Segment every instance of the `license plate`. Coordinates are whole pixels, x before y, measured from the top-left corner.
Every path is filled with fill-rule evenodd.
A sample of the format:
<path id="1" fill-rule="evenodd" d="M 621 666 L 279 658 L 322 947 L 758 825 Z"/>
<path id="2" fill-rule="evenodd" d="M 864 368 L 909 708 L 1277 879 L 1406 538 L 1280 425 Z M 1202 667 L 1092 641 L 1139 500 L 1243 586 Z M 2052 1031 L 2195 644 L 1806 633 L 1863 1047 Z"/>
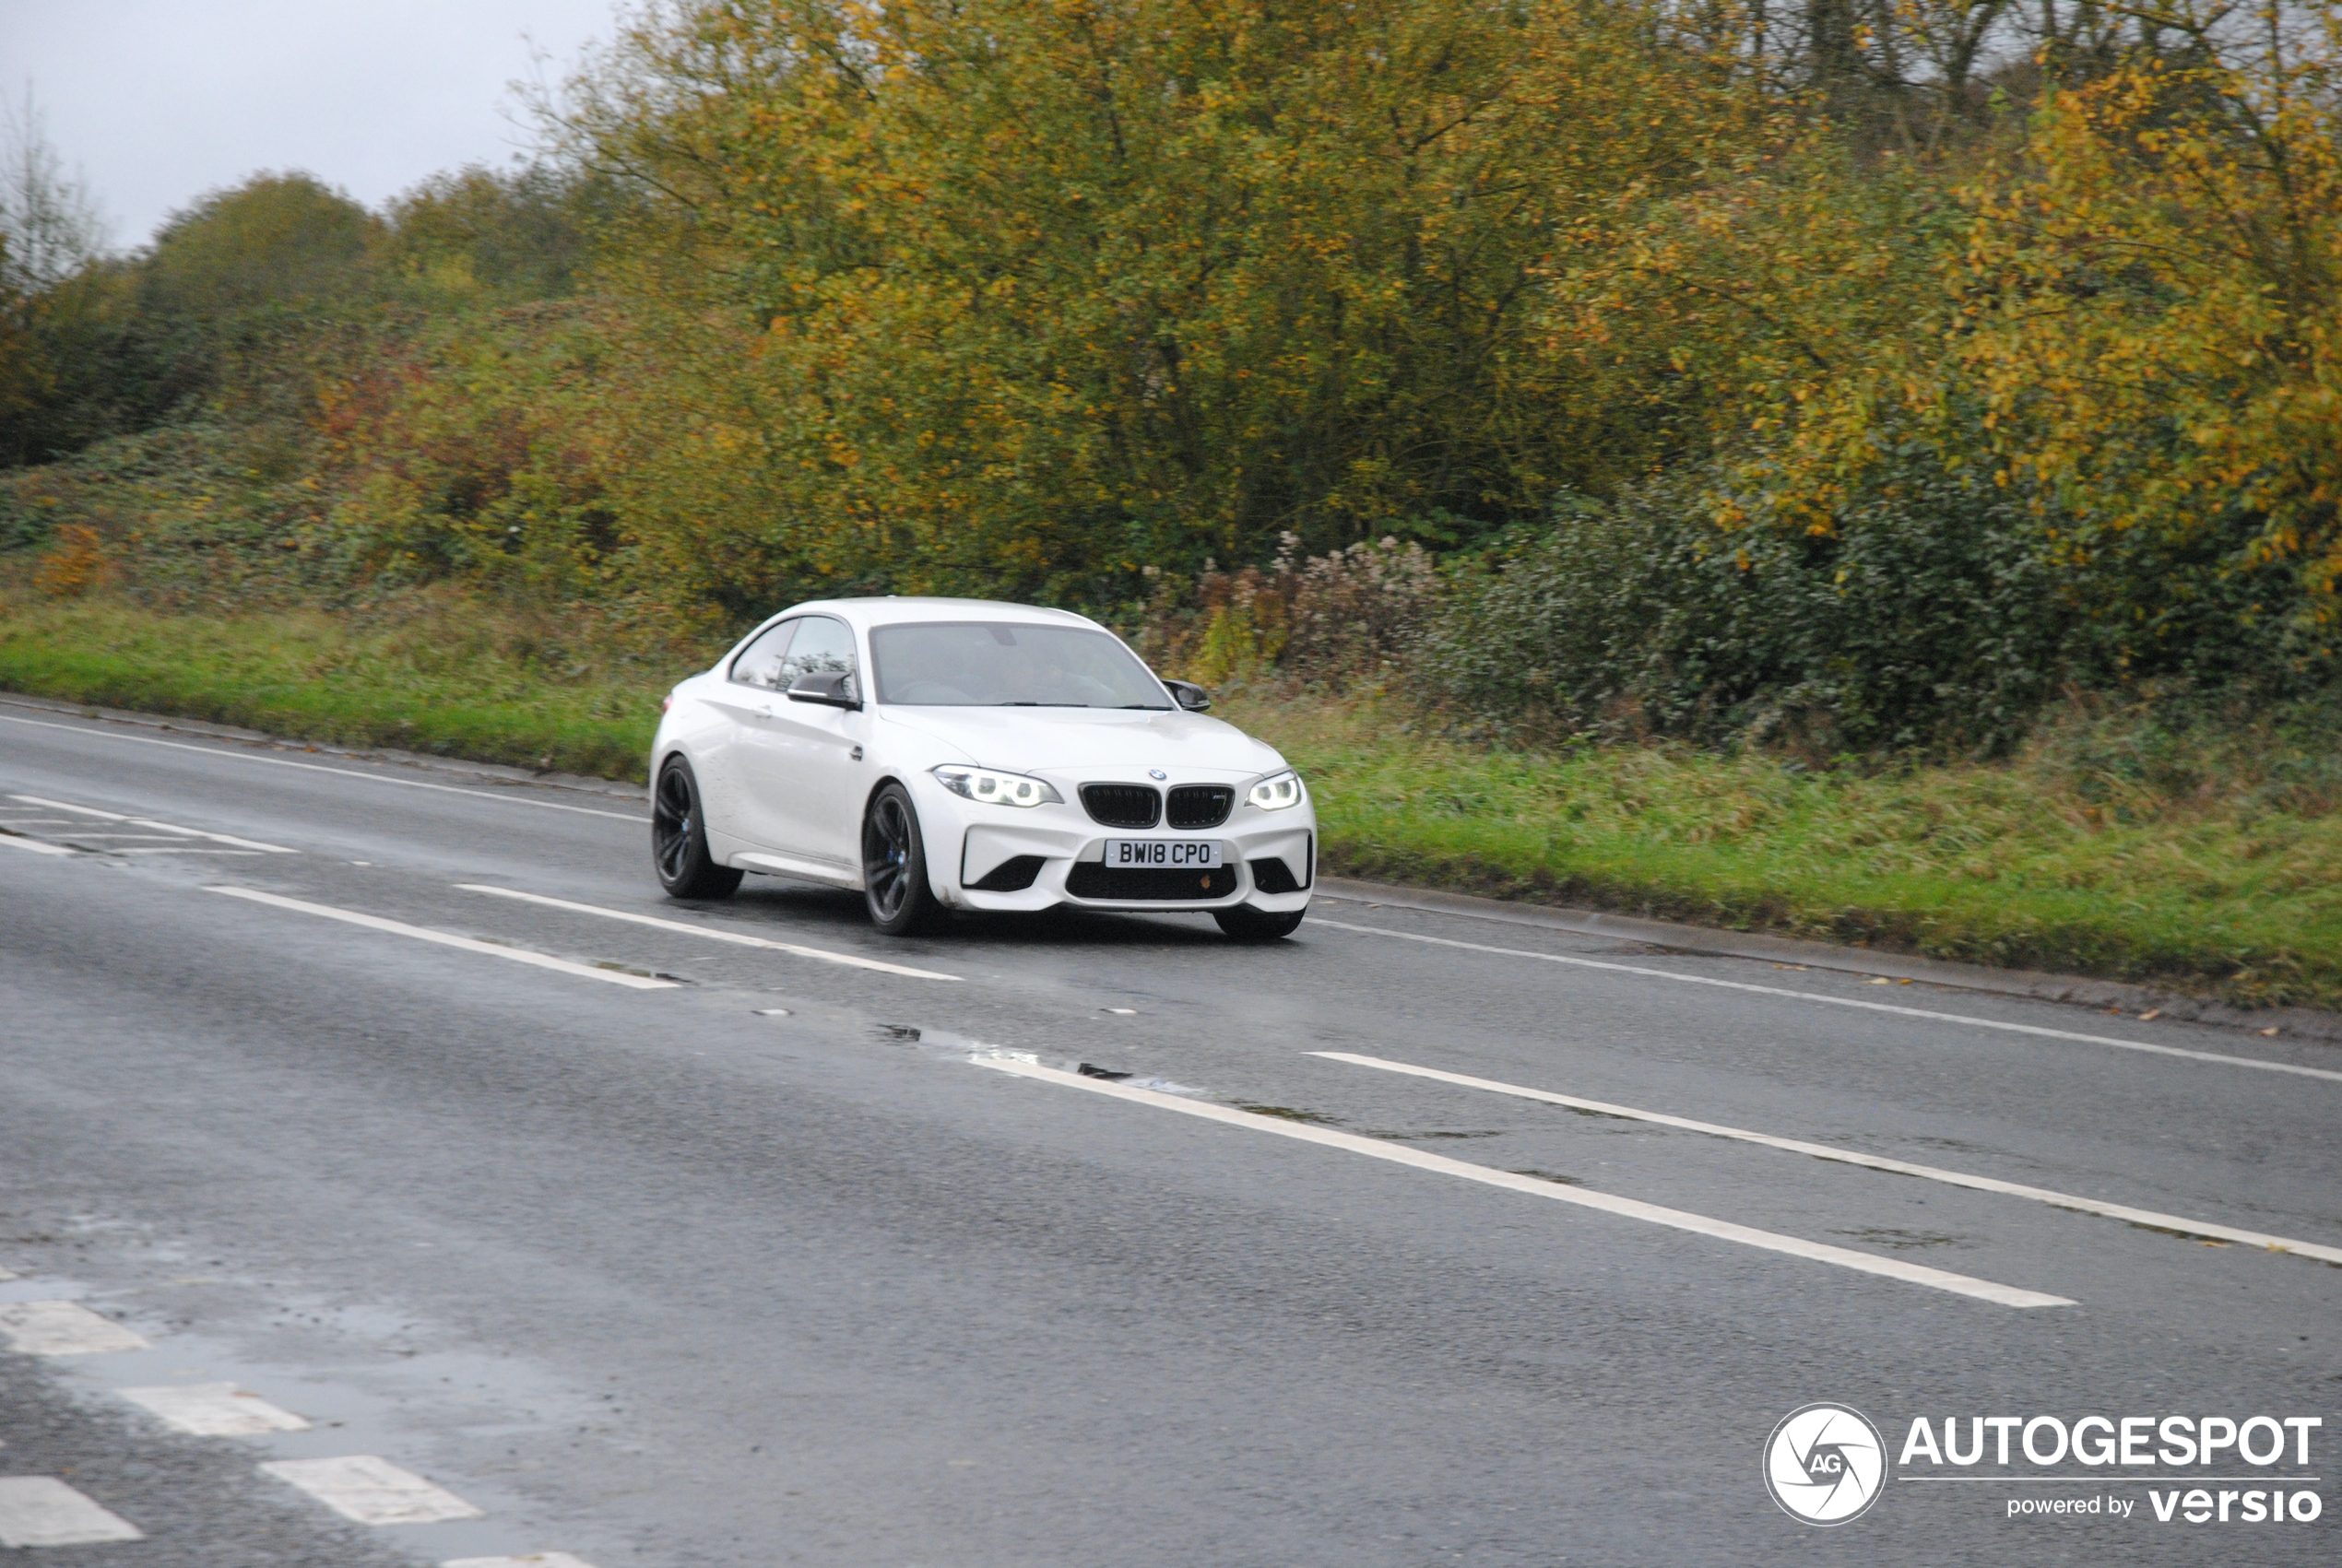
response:
<path id="1" fill-rule="evenodd" d="M 1110 839 L 1105 842 L 1105 865 L 1109 868 L 1216 869 L 1224 865 L 1223 846 L 1218 841 Z"/>

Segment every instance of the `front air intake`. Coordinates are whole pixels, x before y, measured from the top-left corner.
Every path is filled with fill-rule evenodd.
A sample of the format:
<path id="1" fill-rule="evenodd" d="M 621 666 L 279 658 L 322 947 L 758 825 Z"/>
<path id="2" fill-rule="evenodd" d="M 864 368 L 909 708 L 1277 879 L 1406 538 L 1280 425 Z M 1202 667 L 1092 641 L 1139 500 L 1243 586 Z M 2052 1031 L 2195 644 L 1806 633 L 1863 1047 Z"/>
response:
<path id="1" fill-rule="evenodd" d="M 1101 825 L 1128 829 L 1153 828 L 1161 818 L 1163 802 L 1160 793 L 1152 786 L 1118 784 L 1092 784 L 1082 786 L 1079 794 L 1089 815 Z"/>

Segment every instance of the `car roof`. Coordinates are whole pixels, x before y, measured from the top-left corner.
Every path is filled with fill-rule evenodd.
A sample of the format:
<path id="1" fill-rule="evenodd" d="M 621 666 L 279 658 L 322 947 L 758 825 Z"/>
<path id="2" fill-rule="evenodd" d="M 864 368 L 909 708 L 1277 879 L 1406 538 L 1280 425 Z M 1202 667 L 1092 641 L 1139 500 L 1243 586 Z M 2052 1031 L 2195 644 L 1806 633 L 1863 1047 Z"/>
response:
<path id="1" fill-rule="evenodd" d="M 789 607 L 784 616 L 821 613 L 834 614 L 866 628 L 905 623 L 960 620 L 984 620 L 1030 624 L 1054 624 L 1095 627 L 1098 623 L 1073 612 L 1035 606 L 973 598 L 888 595 L 809 601 Z"/>

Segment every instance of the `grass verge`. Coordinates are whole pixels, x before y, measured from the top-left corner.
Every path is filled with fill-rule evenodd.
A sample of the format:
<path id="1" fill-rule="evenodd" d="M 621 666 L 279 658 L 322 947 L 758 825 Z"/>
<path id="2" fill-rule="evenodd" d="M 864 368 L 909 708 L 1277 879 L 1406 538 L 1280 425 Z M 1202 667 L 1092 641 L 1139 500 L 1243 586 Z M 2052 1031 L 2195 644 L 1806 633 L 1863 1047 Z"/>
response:
<path id="1" fill-rule="evenodd" d="M 534 626 L 487 617 L 457 602 L 427 603 L 376 621 L 309 610 L 219 615 L 162 614 L 102 599 L 49 600 L 0 595 L 0 688 L 53 699 L 185 716 L 333 744 L 385 747 L 535 768 L 641 781 L 663 693 L 680 673 L 638 656 L 611 659 L 590 652 L 590 635 L 573 623 Z"/>
<path id="2" fill-rule="evenodd" d="M 1535 754 L 1460 743 L 1418 731 L 1400 707 L 1230 693 L 1218 711 L 1282 748 L 1310 776 L 1321 816 L 1325 868 L 1343 874 L 1877 946 L 1946 958 L 2159 983 L 2241 1004 L 2342 1007 L 2342 816 L 2319 800 L 2274 806 L 2261 794 L 2198 790 L 2172 799 L 2039 751 L 2005 765 L 1811 772 L 1768 758 L 1626 747 Z M 53 601 L 0 594 L 0 688 L 57 699 L 180 714 L 338 744 L 377 745 L 640 781 L 660 694 L 692 661 L 597 651 L 590 628 L 567 616 L 538 625 L 444 601 L 376 620 L 300 610 L 215 616 L 164 614 L 100 599 Z"/>
<path id="3" fill-rule="evenodd" d="M 1887 948 L 1952 960 L 2158 983 L 2244 1005 L 2342 1006 L 2342 812 L 2274 808 L 2247 794 L 2169 799 L 2100 777 L 2043 749 L 2005 764 L 1917 768 L 1889 774 L 1806 771 L 1775 759 L 1650 748 L 1583 749 L 1556 755 L 1512 752 L 1423 735 L 1395 708 L 1232 699 L 1218 711 L 1275 744 L 1310 777 L 1322 825 L 1325 869 L 1340 874 Z"/>

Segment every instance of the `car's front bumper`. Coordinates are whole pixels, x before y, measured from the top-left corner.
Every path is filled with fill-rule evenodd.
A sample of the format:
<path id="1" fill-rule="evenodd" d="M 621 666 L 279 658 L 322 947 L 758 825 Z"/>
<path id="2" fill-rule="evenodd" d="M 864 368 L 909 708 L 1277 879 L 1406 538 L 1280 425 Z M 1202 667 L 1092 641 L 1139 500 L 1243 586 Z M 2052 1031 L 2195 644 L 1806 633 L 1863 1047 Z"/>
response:
<path id="1" fill-rule="evenodd" d="M 1247 904 L 1271 913 L 1306 908 L 1315 878 L 1316 822 L 1308 803 L 1270 813 L 1240 803 L 1226 823 L 1207 830 L 1120 830 L 1100 826 L 1074 803 L 1020 810 L 966 802 L 930 784 L 942 801 L 919 800 L 934 890 L 947 905 L 976 911 L 1035 911 L 1061 905 L 1117 911 L 1206 911 Z M 1076 867 L 1102 867 L 1105 843 L 1116 837 L 1219 843 L 1232 878 L 1215 878 L 1224 890 L 1188 898 L 1118 895 L 1095 870 L 1077 876 Z M 1151 875 L 1148 894 L 1168 891 L 1185 874 Z M 977 886 L 988 879 L 1017 881 L 1029 870 L 1031 881 L 1007 890 Z"/>

